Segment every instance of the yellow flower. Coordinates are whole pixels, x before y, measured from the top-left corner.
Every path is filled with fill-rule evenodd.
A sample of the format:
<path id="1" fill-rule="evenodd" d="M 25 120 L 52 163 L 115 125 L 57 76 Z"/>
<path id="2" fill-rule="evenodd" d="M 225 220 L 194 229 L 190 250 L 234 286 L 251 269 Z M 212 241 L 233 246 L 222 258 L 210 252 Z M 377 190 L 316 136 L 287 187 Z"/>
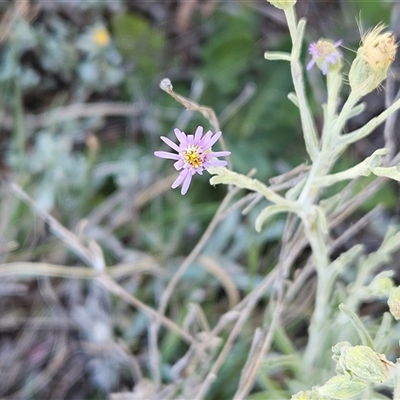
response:
<path id="1" fill-rule="evenodd" d="M 109 33 L 107 29 L 103 27 L 98 27 L 96 28 L 95 28 L 92 34 L 93 35 L 93 39 L 96 44 L 101 47 L 107 46 L 110 42 L 110 37 Z"/>

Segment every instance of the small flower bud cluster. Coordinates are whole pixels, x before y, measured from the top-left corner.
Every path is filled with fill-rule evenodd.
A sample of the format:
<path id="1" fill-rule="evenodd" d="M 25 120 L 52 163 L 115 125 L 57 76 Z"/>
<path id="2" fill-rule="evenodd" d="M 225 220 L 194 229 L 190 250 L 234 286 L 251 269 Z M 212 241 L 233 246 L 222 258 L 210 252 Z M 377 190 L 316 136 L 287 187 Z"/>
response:
<path id="1" fill-rule="evenodd" d="M 385 26 L 380 24 L 374 28 L 363 36 L 362 41 L 362 46 L 358 49 L 356 57 L 351 66 L 349 74 L 349 82 L 352 89 L 361 97 L 376 89 L 386 77 L 390 66 L 395 58 L 397 47 L 394 36 L 391 32 L 381 33 Z"/>
<path id="2" fill-rule="evenodd" d="M 293 396 L 291 400 L 298 400 L 339 399 L 343 399 L 352 398 L 360 394 L 367 388 L 369 383 L 381 383 L 388 379 L 388 365 L 395 365 L 388 361 L 384 355 L 376 353 L 372 348 L 363 345 L 353 346 L 348 342 L 340 342 L 332 347 L 333 356 L 331 357 L 337 362 L 336 371 L 337 375 L 328 380 L 323 386 L 315 387 L 310 391 L 300 392 Z"/>
<path id="3" fill-rule="evenodd" d="M 388 302 L 389 310 L 392 315 L 396 320 L 400 320 L 400 287 L 396 287 L 394 281 L 390 277 L 382 275 L 380 277 L 379 275 L 372 281 L 371 286 L 375 294 L 381 297 L 386 296 L 388 297 Z"/>
<path id="4" fill-rule="evenodd" d="M 370 285 L 371 290 L 374 295 L 381 297 L 385 296 L 389 296 L 389 294 L 391 290 L 395 285 L 392 279 L 385 273 L 381 273 L 376 276 L 373 280 Z"/>
<path id="5" fill-rule="evenodd" d="M 367 388 L 369 383 L 381 383 L 387 380 L 389 376 L 388 367 L 396 365 L 386 359 L 385 355 L 376 353 L 373 349 L 364 345 L 353 346 L 348 342 L 340 342 L 332 347 L 333 358 L 336 362 L 336 371 L 337 375 L 328 380 L 323 386 L 317 386 L 307 391 L 302 391 L 292 396 L 291 400 L 314 400 L 337 399 L 343 399 L 352 398 L 360 394 Z"/>
<path id="6" fill-rule="evenodd" d="M 377 353 L 369 347 L 364 345 L 353 346 L 347 342 L 341 342 L 334 346 L 333 347 L 333 359 L 337 362 L 336 371 L 337 373 L 349 376 L 353 378 L 355 377 L 370 382 L 380 383 L 388 379 L 388 372 L 386 363 L 383 362 L 384 356 Z"/>

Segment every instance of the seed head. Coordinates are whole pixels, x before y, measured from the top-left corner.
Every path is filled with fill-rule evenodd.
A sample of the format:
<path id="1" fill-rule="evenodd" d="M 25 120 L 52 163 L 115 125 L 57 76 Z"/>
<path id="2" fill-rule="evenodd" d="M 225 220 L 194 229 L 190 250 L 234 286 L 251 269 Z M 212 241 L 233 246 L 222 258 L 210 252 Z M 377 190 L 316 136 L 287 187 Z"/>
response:
<path id="1" fill-rule="evenodd" d="M 386 77 L 390 66 L 394 60 L 396 55 L 397 46 L 394 35 L 390 32 L 381 33 L 385 27 L 382 23 L 366 33 L 362 38 L 362 46 L 358 49 L 356 57 L 351 66 L 349 74 L 349 82 L 353 91 L 357 91 L 360 97 L 365 95 L 377 88 Z"/>
<path id="2" fill-rule="evenodd" d="M 362 38 L 361 56 L 365 61 L 373 70 L 378 71 L 385 68 L 388 69 L 395 58 L 397 47 L 394 35 L 390 32 L 381 33 L 385 26 L 381 23 L 365 34 Z"/>

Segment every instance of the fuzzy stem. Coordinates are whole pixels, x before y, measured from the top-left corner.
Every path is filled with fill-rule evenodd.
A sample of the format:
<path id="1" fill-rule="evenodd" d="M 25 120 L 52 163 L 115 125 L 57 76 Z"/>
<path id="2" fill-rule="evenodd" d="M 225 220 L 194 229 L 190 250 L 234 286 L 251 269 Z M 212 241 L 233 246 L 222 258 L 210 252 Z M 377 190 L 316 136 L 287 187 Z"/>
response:
<path id="1" fill-rule="evenodd" d="M 333 128 L 332 124 L 337 110 L 338 97 L 342 86 L 342 76 L 341 71 L 333 70 L 327 74 L 327 92 L 328 94 L 327 103 L 325 107 L 324 124 L 322 132 L 322 136 L 321 141 L 324 141 L 330 134 Z"/>
<path id="2" fill-rule="evenodd" d="M 317 182 L 329 173 L 342 149 L 338 149 L 337 144 L 340 132 L 346 121 L 346 117 L 359 99 L 350 98 L 339 116 L 336 114 L 337 101 L 341 80 L 336 71 L 329 71 L 327 76 L 328 86 L 328 96 L 325 108 L 325 118 L 320 149 L 316 156 L 302 191 L 298 199 L 304 214 L 302 219 L 305 227 L 305 233 L 311 247 L 313 260 L 317 274 L 317 284 L 315 306 L 309 329 L 309 339 L 304 354 L 304 362 L 310 372 L 326 359 L 321 353 L 327 347 L 326 342 L 329 338 L 326 329 L 327 314 L 331 312 L 329 304 L 335 281 L 332 270 L 328 268 L 330 264 L 329 249 L 326 236 L 312 218 L 310 210 L 317 201 L 321 187 Z"/>
<path id="3" fill-rule="evenodd" d="M 367 124 L 353 132 L 341 136 L 340 140 L 340 144 L 348 146 L 353 143 L 367 136 L 378 126 L 383 123 L 386 119 L 400 108 L 400 98 L 389 107 L 376 117 L 371 119 Z"/>
<path id="4" fill-rule="evenodd" d="M 352 110 L 360 99 L 360 97 L 357 93 L 352 91 L 350 94 L 338 116 L 333 128 L 333 134 L 335 138 L 339 137 L 347 121 Z"/>
<path id="5" fill-rule="evenodd" d="M 314 312 L 309 327 L 309 336 L 307 345 L 303 357 L 305 369 L 312 374 L 313 369 L 323 366 L 327 361 L 330 362 L 330 357 L 322 353 L 328 347 L 326 344 L 329 339 L 330 326 L 326 326 L 326 321 L 329 321 L 329 316 L 331 312 L 331 308 L 329 304 L 335 281 L 331 271 L 328 267 L 330 262 L 329 257 L 329 250 L 320 233 L 316 230 L 310 230 L 306 229 L 305 231 L 312 249 L 314 262 L 317 268 L 317 283 Z"/>
<path id="6" fill-rule="evenodd" d="M 318 142 L 317 133 L 305 92 L 305 90 L 302 69 L 299 59 L 301 50 L 302 40 L 305 24 L 304 20 L 298 23 L 297 25 L 295 11 L 294 6 L 284 10 L 293 44 L 291 55 L 291 73 L 300 113 L 302 127 L 304 134 L 306 148 L 311 160 L 314 160 L 318 152 Z"/>
<path id="7" fill-rule="evenodd" d="M 305 352 L 304 359 L 309 368 L 314 367 L 319 356 L 319 349 L 324 348 L 324 338 L 320 334 L 326 319 L 326 313 L 332 288 L 333 280 L 328 273 L 328 267 L 330 263 L 329 250 L 326 243 L 325 236 L 311 211 L 318 197 L 319 187 L 314 183 L 317 179 L 326 175 L 331 168 L 334 161 L 332 154 L 332 148 L 334 139 L 331 134 L 335 115 L 337 99 L 341 81 L 336 75 L 328 78 L 328 86 L 330 87 L 326 109 L 326 117 L 325 121 L 323 139 L 326 144 L 318 143 L 317 135 L 315 126 L 305 93 L 302 69 L 299 58 L 302 42 L 302 30 L 305 22 L 297 24 L 294 7 L 284 10 L 293 44 L 291 59 L 291 67 L 292 77 L 299 107 L 306 148 L 313 163 L 305 184 L 297 202 L 302 208 L 302 218 L 305 228 L 305 232 L 311 247 L 318 280 L 315 308 L 309 331 L 309 341 Z"/>
<path id="8" fill-rule="evenodd" d="M 393 399 L 399 399 L 400 397 L 400 364 L 398 363 L 396 363 L 394 380 L 395 387 L 394 385 Z"/>
<path id="9" fill-rule="evenodd" d="M 341 135 L 344 126 L 360 98 L 357 94 L 351 92 L 339 115 L 333 112 L 335 106 L 333 102 L 336 98 L 336 88 L 330 84 L 328 76 L 328 90 L 335 93 L 328 93 L 328 103 L 326 107 L 324 130 L 324 134 L 321 140 L 321 147 L 315 158 L 306 182 L 298 199 L 304 213 L 303 222 L 305 226 L 305 233 L 312 249 L 313 258 L 317 274 L 317 290 L 314 310 L 309 329 L 309 339 L 304 355 L 304 361 L 310 371 L 314 368 L 319 367 L 325 358 L 323 352 L 329 339 L 329 332 L 325 328 L 331 312 L 330 301 L 335 281 L 330 268 L 329 250 L 326 239 L 318 224 L 312 223 L 310 212 L 306 213 L 317 200 L 320 188 L 318 180 L 325 177 L 329 172 L 340 154 L 355 140 L 368 135 L 379 124 L 400 107 L 400 99 L 377 117 L 368 122 L 363 128 L 351 134 Z"/>

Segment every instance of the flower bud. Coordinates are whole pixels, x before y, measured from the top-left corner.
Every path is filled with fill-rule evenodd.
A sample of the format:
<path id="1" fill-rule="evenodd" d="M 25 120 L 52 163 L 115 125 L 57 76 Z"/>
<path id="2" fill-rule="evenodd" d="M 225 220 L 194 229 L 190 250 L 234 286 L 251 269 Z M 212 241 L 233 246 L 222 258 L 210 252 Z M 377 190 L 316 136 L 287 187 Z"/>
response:
<path id="1" fill-rule="evenodd" d="M 397 287 L 390 290 L 389 295 L 388 304 L 390 313 L 391 313 L 396 320 L 400 320 L 400 287 Z"/>
<path id="2" fill-rule="evenodd" d="M 329 70 L 340 70 L 341 66 L 341 59 L 342 55 L 341 51 L 337 49 L 342 43 L 342 39 L 334 43 L 330 40 L 326 39 L 319 39 L 318 42 L 312 42 L 309 46 L 309 52 L 312 57 L 310 61 L 307 65 L 307 70 L 310 70 L 315 63 L 325 76 Z"/>
<path id="3" fill-rule="evenodd" d="M 277 8 L 284 10 L 288 9 L 292 7 L 296 4 L 297 0 L 267 0 L 268 2 Z"/>
<path id="4" fill-rule="evenodd" d="M 341 341 L 343 342 L 338 342 L 336 345 L 332 346 L 332 359 L 336 361 L 337 362 L 339 361 L 340 357 L 344 352 L 353 347 L 350 342 L 345 341 Z"/>
<path id="5" fill-rule="evenodd" d="M 349 342 L 345 341 L 338 343 L 332 347 L 332 358 L 336 363 L 335 372 L 338 374 L 346 374 L 348 373 L 345 365 L 343 365 L 344 353 L 353 347 Z"/>
<path id="6" fill-rule="evenodd" d="M 396 55 L 397 46 L 394 35 L 390 32 L 381 33 L 385 26 L 380 24 L 374 28 L 363 36 L 362 41 L 362 46 L 358 49 L 356 57 L 351 66 L 349 73 L 349 82 L 352 90 L 357 92 L 360 97 L 365 95 L 377 88 L 382 81 L 386 78 L 388 70 Z"/>
<path id="7" fill-rule="evenodd" d="M 392 279 L 388 276 L 382 273 L 376 276 L 370 284 L 369 286 L 373 294 L 378 296 L 381 297 L 385 296 L 389 296 L 390 291 L 394 288 L 394 283 Z M 387 272 L 386 270 L 385 273 Z"/>
<path id="8" fill-rule="evenodd" d="M 318 391 L 321 395 L 336 399 L 347 399 L 351 398 L 364 391 L 367 386 L 367 382 L 363 380 L 356 378 L 352 378 L 346 375 L 337 375 L 327 381 L 326 384 L 319 388 L 318 387 Z"/>
<path id="9" fill-rule="evenodd" d="M 376 352 L 367 346 L 359 345 L 360 346 L 355 346 L 349 349 L 344 349 L 340 357 L 339 362 L 345 371 L 352 375 L 370 382 L 375 382 L 379 383 L 385 381 L 388 377 L 388 370 L 386 364 L 381 359 Z"/>
<path id="10" fill-rule="evenodd" d="M 328 400 L 328 398 L 326 397 L 324 397 L 314 391 L 310 390 L 306 390 L 308 391 L 301 391 L 296 394 L 292 396 L 290 400 Z"/>

